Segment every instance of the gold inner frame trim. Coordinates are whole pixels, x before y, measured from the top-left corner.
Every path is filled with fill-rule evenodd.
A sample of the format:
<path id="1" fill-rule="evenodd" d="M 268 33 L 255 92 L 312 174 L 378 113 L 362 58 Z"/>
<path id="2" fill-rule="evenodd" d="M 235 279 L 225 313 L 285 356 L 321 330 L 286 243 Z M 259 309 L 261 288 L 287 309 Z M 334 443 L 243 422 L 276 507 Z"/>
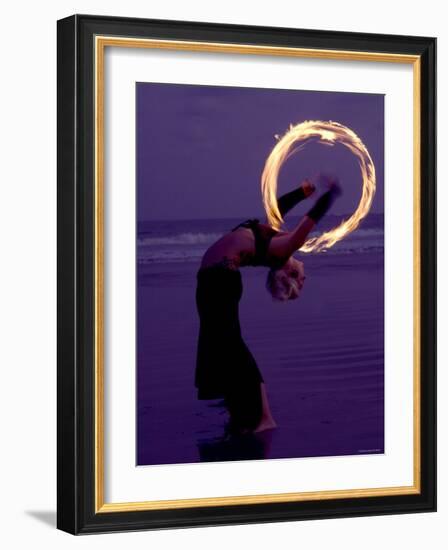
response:
<path id="1" fill-rule="evenodd" d="M 282 502 L 323 500 L 417 494 L 421 493 L 421 434 L 420 415 L 421 399 L 420 376 L 420 314 L 421 310 L 420 283 L 421 262 L 420 257 L 421 224 L 420 207 L 420 166 L 421 146 L 420 142 L 421 106 L 420 92 L 421 82 L 421 61 L 419 56 L 408 55 L 337 50 L 308 49 L 302 48 L 171 40 L 128 38 L 109 36 L 96 36 L 94 44 L 95 74 L 95 261 L 95 267 L 95 355 L 94 359 L 95 379 L 95 428 L 95 459 L 94 463 L 95 491 L 95 513 L 102 513 L 153 510 Z M 413 64 L 413 219 L 413 286 L 414 312 L 413 334 L 414 338 L 413 357 L 413 485 L 408 486 L 305 492 L 300 492 L 169 500 L 111 503 L 104 502 L 104 203 L 104 56 L 106 47 L 144 48 L 169 50 L 280 56 L 321 59 L 398 63 Z"/>

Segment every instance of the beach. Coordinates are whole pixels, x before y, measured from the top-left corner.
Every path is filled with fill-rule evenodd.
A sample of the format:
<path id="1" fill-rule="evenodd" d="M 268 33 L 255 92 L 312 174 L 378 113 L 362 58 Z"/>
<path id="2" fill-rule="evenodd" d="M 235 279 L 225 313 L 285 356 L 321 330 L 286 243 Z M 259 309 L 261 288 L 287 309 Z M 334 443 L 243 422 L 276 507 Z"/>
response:
<path id="1" fill-rule="evenodd" d="M 221 400 L 199 401 L 194 383 L 194 375 L 199 322 L 195 301 L 196 276 L 200 255 L 219 228 L 181 233 L 172 228 L 172 235 L 164 229 L 164 237 L 152 234 L 145 226 L 140 232 L 137 302 L 137 465 L 166 464 L 229 460 L 289 458 L 384 453 L 384 263 L 382 217 L 338 249 L 320 254 L 296 254 L 304 262 L 306 279 L 300 298 L 286 303 L 274 302 L 265 288 L 267 269 L 260 267 L 241 268 L 244 292 L 240 304 L 240 318 L 243 337 L 255 358 L 264 378 L 272 412 L 279 427 L 267 432 L 223 441 L 224 427 L 228 417 Z"/>

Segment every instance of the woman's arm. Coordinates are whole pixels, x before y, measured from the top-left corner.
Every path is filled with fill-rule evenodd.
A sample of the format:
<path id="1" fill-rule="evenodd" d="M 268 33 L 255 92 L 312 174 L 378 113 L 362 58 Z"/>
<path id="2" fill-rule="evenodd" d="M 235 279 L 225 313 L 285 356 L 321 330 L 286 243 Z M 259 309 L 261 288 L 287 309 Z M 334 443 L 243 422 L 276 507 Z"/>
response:
<path id="1" fill-rule="evenodd" d="M 277 200 L 278 208 L 282 217 L 283 217 L 295 206 L 300 202 L 312 194 L 315 190 L 315 186 L 308 180 L 304 180 L 300 187 L 280 196 Z"/>
<path id="2" fill-rule="evenodd" d="M 330 189 L 321 195 L 314 205 L 302 219 L 294 230 L 288 233 L 279 236 L 272 240 L 270 244 L 270 254 L 276 257 L 287 258 L 290 256 L 303 245 L 308 235 L 315 226 L 330 208 L 337 196 L 342 193 L 337 180 L 330 181 Z"/>
<path id="3" fill-rule="evenodd" d="M 286 232 L 276 237 L 270 241 L 269 252 L 270 256 L 277 258 L 287 259 L 288 258 L 303 245 L 308 235 L 315 225 L 315 221 L 307 215 L 305 215 L 294 230 L 290 232 Z"/>

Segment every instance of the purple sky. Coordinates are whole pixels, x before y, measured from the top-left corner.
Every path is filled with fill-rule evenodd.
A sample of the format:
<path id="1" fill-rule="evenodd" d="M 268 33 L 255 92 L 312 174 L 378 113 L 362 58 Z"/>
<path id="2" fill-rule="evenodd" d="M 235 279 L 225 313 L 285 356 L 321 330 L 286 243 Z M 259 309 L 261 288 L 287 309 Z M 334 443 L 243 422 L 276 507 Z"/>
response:
<path id="1" fill-rule="evenodd" d="M 148 83 L 137 83 L 137 212 L 139 221 L 159 219 L 235 218 L 264 217 L 260 188 L 260 177 L 266 159 L 276 142 L 274 134 L 283 135 L 290 125 L 309 119 L 332 120 L 348 126 L 358 134 L 371 154 L 377 172 L 377 189 L 371 212 L 383 212 L 384 192 L 383 180 L 384 162 L 384 95 L 365 94 L 187 85 Z M 317 144 L 310 144 L 284 164 L 279 179 L 279 194 L 286 192 L 296 186 L 304 177 L 311 176 L 320 170 L 333 172 L 339 176 L 344 192 L 332 210 L 335 214 L 351 213 L 359 201 L 361 194 L 361 176 L 355 157 L 343 146 L 328 147 Z"/>

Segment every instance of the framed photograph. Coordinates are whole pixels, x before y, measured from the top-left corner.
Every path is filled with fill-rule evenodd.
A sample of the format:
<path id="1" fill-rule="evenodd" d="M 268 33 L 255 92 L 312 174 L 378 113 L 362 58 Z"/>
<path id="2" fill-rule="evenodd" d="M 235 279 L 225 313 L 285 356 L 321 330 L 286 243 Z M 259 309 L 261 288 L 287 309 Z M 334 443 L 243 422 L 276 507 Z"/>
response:
<path id="1" fill-rule="evenodd" d="M 73 534 L 435 511 L 436 505 L 436 204 L 435 158 L 436 38 L 77 15 L 58 21 L 58 528 Z"/>

